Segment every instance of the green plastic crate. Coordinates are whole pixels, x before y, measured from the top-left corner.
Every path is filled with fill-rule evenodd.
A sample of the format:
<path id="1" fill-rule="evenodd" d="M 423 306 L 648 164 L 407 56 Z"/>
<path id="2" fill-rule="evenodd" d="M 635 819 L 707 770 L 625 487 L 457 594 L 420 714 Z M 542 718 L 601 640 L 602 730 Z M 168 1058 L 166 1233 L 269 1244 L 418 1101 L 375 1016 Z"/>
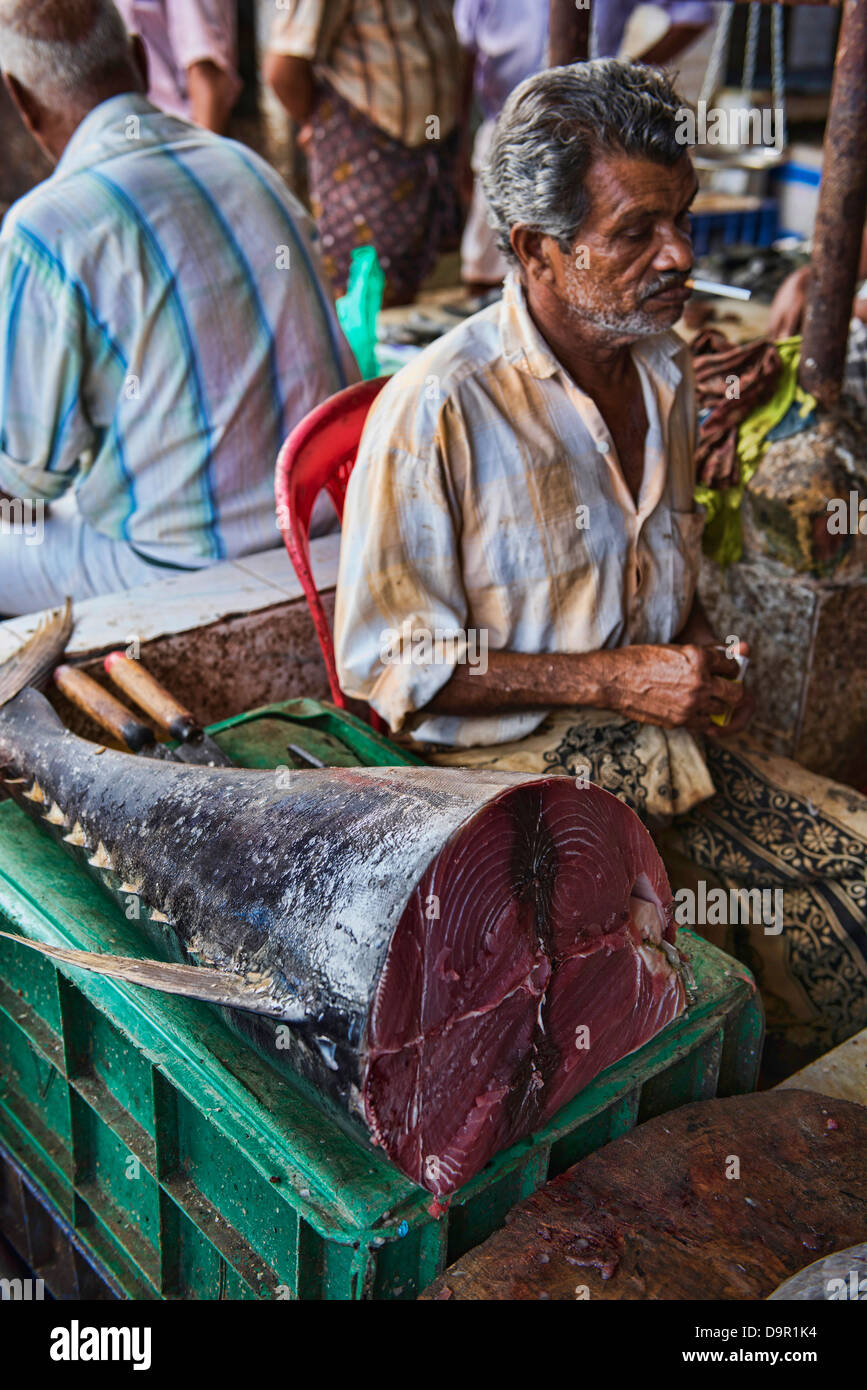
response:
<path id="1" fill-rule="evenodd" d="M 431 1210 L 431 1197 L 346 1134 L 239 1040 L 207 1005 L 130 986 L 51 962 L 16 942 L 0 940 L 0 1142 L 90 1260 L 124 1296 L 141 1299 L 205 1298 L 413 1298 L 450 1262 L 500 1227 L 511 1207 L 550 1177 L 645 1119 L 691 1100 L 750 1091 L 756 1080 L 764 1021 L 754 984 L 744 967 L 684 930 L 698 993 L 688 1012 L 643 1048 L 604 1072 L 542 1131 L 504 1152 L 453 1197 L 445 1215 Z M 61 945 L 132 955 L 151 955 L 153 946 L 86 875 L 13 804 L 0 804 L 0 919 L 15 933 Z M 285 736 L 327 760 L 395 762 L 394 749 L 358 721 L 306 700 L 273 707 L 212 727 L 226 750 L 260 767 L 280 758 Z"/>

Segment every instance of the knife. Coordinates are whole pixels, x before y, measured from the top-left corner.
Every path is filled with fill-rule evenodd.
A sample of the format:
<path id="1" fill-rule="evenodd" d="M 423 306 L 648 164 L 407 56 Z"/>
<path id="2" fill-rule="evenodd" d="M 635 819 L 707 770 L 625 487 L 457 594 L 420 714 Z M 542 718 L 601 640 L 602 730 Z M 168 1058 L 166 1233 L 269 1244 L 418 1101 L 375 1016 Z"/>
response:
<path id="1" fill-rule="evenodd" d="M 157 742 L 152 729 L 138 720 L 132 711 L 83 671 L 63 663 L 55 669 L 53 678 L 56 685 L 70 701 L 133 753 L 162 760 L 176 760 L 171 750 Z"/>
<path id="2" fill-rule="evenodd" d="M 104 668 L 112 681 L 155 721 L 157 725 L 178 742 L 173 752 L 176 758 L 186 762 L 233 768 L 234 763 L 202 728 L 190 711 L 183 706 L 145 669 L 140 661 L 130 659 L 120 650 L 109 654 L 104 661 Z"/>
<path id="3" fill-rule="evenodd" d="M 324 768 L 326 765 L 323 761 L 303 748 L 293 743 L 287 743 L 287 749 L 292 756 L 304 766 L 319 768 Z"/>

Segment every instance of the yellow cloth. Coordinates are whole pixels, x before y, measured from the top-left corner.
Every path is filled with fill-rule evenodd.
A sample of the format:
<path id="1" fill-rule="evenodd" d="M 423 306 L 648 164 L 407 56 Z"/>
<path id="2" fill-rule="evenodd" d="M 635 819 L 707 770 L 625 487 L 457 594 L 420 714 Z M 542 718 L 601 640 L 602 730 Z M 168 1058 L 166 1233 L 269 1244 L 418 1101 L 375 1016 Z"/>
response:
<path id="1" fill-rule="evenodd" d="M 797 377 L 800 360 L 801 336 L 795 336 L 776 344 L 784 366 L 775 393 L 768 401 L 754 409 L 739 427 L 737 446 L 739 465 L 739 483 L 732 488 L 716 489 L 702 485 L 695 488 L 695 501 L 704 507 L 706 516 L 703 546 L 706 553 L 724 567 L 740 559 L 742 539 L 739 513 L 745 487 L 756 471 L 766 448 L 768 435 L 795 404 L 801 417 L 805 419 L 815 407 L 815 399 L 800 387 Z"/>

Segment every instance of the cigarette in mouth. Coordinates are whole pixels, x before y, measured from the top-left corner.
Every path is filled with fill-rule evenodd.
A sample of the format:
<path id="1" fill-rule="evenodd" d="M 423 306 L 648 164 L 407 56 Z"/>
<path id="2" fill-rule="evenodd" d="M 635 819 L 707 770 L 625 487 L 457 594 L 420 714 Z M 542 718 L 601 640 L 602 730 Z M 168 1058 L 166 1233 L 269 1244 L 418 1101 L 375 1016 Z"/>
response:
<path id="1" fill-rule="evenodd" d="M 711 294 L 743 301 L 751 300 L 751 291 L 745 288 L 727 285 L 695 277 L 686 280 L 685 284 L 688 288 Z"/>

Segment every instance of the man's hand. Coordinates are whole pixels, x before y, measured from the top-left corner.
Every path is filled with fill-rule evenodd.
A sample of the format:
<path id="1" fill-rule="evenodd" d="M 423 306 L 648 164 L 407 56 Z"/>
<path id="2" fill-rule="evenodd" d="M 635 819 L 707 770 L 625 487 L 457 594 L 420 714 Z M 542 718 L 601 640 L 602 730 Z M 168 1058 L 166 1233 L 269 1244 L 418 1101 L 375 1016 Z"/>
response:
<path id="1" fill-rule="evenodd" d="M 630 718 L 668 728 L 685 727 L 697 732 L 719 731 L 711 722 L 711 715 L 732 712 L 732 718 L 744 699 L 744 688 L 733 679 L 737 674 L 737 663 L 715 647 L 688 644 L 683 646 L 635 646 L 618 649 L 621 668 L 611 694 L 610 707 Z M 730 722 L 725 728 L 727 732 L 733 729 Z"/>
<path id="2" fill-rule="evenodd" d="M 805 265 L 788 276 L 782 283 L 777 291 L 771 304 L 768 328 L 768 336 L 776 342 L 797 335 L 801 330 L 806 303 L 810 266 Z"/>

